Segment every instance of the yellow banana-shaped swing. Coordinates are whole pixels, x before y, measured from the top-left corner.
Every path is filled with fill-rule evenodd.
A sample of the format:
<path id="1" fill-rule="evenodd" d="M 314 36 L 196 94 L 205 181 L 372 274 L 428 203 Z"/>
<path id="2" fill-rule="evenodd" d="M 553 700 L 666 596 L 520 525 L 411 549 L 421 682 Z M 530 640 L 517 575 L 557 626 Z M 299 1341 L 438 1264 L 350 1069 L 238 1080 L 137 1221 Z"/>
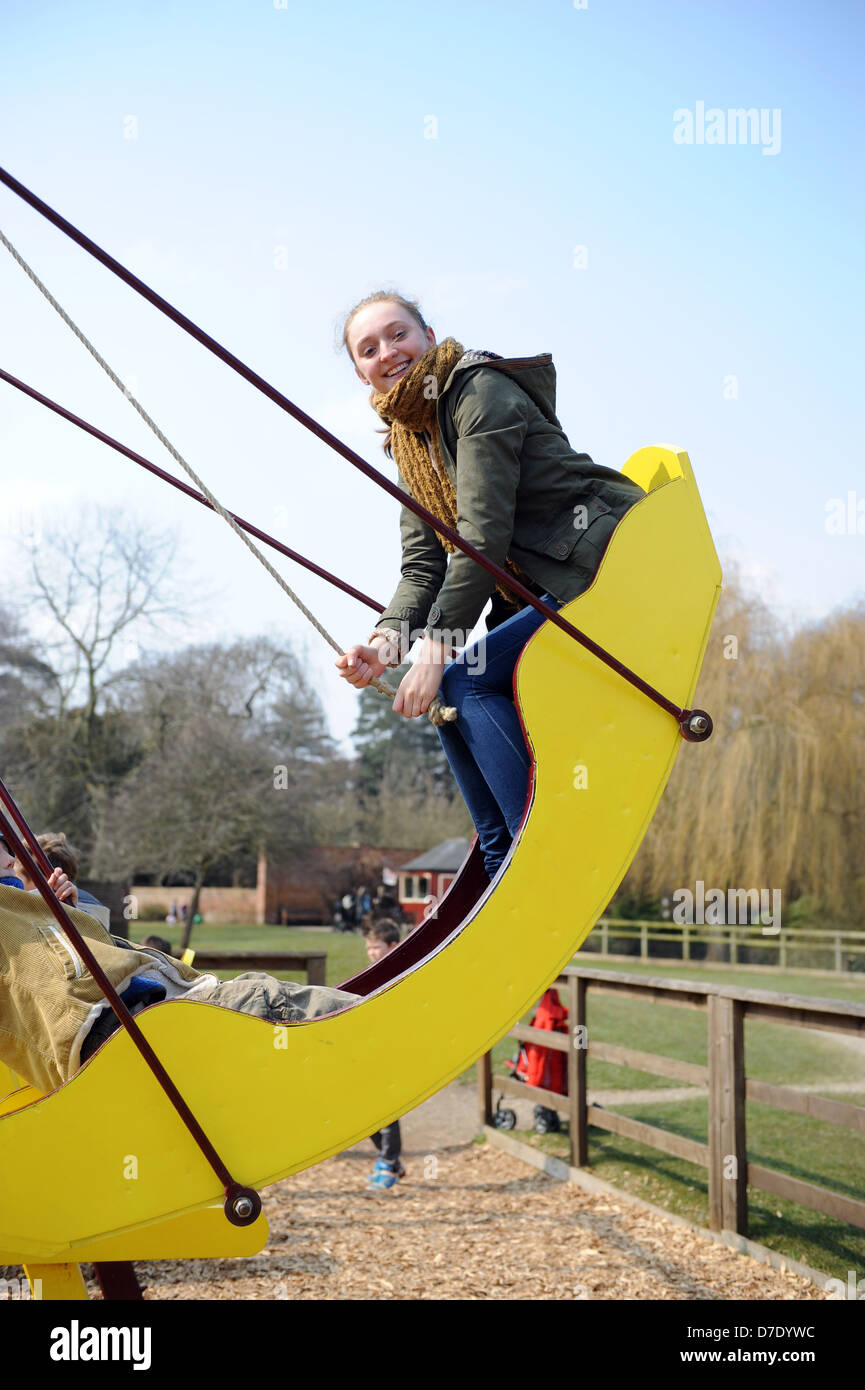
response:
<path id="1" fill-rule="evenodd" d="M 654 812 L 683 740 L 675 719 L 548 622 L 528 641 L 515 675 L 516 696 L 533 755 L 533 784 L 526 815 L 501 875 L 431 954 L 339 1014 L 279 1031 L 259 1020 L 204 1004 L 179 1001 L 153 1006 L 137 1017 L 140 1027 L 221 1155 L 241 1182 L 259 1188 L 336 1154 L 419 1104 L 487 1052 L 535 1002 L 579 947 L 625 875 Z M 0 1105 L 0 1262 L 22 1264 L 43 1281 L 43 1296 L 68 1297 L 82 1285 L 66 1267 L 81 1262 L 253 1254 L 267 1242 L 266 1220 L 241 1229 L 225 1221 L 218 1182 L 122 1029 L 68 1083 L 42 1099 L 29 1087 L 13 1091 Z M 646 448 L 631 457 L 623 471 L 649 493 L 619 522 L 592 587 L 562 610 L 563 616 L 683 707 L 692 700 L 720 588 L 720 569 L 687 455 L 667 448 Z M 461 888 L 457 878 L 440 906 L 440 920 Z M 61 1180 L 54 1155 L 64 1153 Z"/>

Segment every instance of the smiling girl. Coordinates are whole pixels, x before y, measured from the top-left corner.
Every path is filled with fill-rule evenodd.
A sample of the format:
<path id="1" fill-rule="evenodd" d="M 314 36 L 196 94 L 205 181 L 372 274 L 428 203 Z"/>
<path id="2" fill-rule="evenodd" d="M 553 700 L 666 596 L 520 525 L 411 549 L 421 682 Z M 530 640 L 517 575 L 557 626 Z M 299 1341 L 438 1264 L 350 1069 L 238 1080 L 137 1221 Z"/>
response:
<path id="1" fill-rule="evenodd" d="M 554 608 L 568 602 L 590 586 L 619 518 L 645 494 L 634 482 L 573 450 L 555 414 L 555 371 L 549 354 L 514 359 L 479 350 L 467 351 L 450 336 L 439 344 L 415 302 L 381 290 L 355 305 L 344 324 L 343 341 L 359 378 L 371 388 L 370 404 L 387 426 L 384 449 L 397 464 L 400 487 Z M 402 579 L 367 643 L 354 646 L 335 663 L 342 677 L 359 689 L 405 658 L 416 636 L 423 636 L 417 660 L 403 679 L 393 703 L 394 712 L 410 719 L 426 712 L 437 693 L 458 711 L 457 722 L 438 726 L 439 736 L 476 828 L 489 878 L 500 869 L 526 808 L 530 757 L 513 699 L 513 674 L 521 649 L 545 619 L 531 606 L 522 607 L 480 566 L 404 507 L 401 514 Z M 454 659 L 454 649 L 463 646 L 491 596 L 486 637 Z"/>

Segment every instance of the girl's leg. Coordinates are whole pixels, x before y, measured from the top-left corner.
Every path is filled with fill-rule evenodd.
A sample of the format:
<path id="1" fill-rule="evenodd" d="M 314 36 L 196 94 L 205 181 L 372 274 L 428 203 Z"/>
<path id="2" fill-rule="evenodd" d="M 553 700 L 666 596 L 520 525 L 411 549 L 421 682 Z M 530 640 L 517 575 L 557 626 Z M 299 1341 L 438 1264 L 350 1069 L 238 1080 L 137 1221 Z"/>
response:
<path id="1" fill-rule="evenodd" d="M 534 608 L 526 607 L 495 629 L 446 668 L 441 689 L 443 701 L 458 708 L 458 721 L 438 728 L 445 751 L 478 833 L 487 871 L 491 879 L 501 866 L 525 809 L 530 758 L 513 700 L 513 672 L 519 655 L 529 638 L 545 620 Z M 543 596 L 552 606 L 561 606 L 550 595 Z"/>

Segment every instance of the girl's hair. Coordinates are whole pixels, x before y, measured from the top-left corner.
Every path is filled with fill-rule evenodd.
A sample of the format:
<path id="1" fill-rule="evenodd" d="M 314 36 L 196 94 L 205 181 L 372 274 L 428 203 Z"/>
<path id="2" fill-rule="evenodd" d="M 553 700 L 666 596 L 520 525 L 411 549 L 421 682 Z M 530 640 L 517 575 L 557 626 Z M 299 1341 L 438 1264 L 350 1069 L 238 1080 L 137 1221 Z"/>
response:
<path id="1" fill-rule="evenodd" d="M 353 307 L 344 320 L 341 337 L 341 343 L 349 355 L 354 365 L 357 366 L 348 342 L 348 334 L 351 323 L 356 314 L 362 309 L 373 303 L 392 301 L 397 304 L 414 319 L 424 333 L 429 327 L 424 319 L 418 302 L 408 299 L 395 290 L 380 289 L 371 293 Z M 381 446 L 389 459 L 393 458 L 391 443 L 391 429 L 389 425 L 375 432 L 385 435 Z"/>
<path id="2" fill-rule="evenodd" d="M 354 359 L 348 341 L 348 333 L 352 320 L 360 310 L 374 303 L 392 301 L 399 304 L 401 308 L 412 316 L 422 330 L 426 332 L 428 327 L 422 315 L 418 301 L 407 299 L 397 291 L 382 289 L 373 292 L 355 305 L 344 320 L 341 337 L 342 344 L 354 363 Z"/>

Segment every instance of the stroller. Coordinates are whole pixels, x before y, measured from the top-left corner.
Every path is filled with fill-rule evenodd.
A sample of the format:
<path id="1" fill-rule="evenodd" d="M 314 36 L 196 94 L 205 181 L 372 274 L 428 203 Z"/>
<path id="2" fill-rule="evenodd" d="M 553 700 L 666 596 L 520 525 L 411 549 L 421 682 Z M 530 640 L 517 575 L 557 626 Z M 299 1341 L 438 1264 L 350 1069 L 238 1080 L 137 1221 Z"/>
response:
<path id="1" fill-rule="evenodd" d="M 530 1086 L 535 1086 L 564 1095 L 568 1095 L 568 1076 L 567 1055 L 564 1051 L 550 1049 L 533 1043 L 521 1043 L 518 1052 L 506 1065 L 514 1078 Z M 556 990 L 551 988 L 545 992 L 531 1021 L 530 1026 L 557 1032 L 568 1032 L 568 1009 L 562 1005 Z M 561 1125 L 557 1111 L 537 1104 L 533 1111 L 535 1131 L 539 1133 L 560 1133 Z M 516 1115 L 514 1111 L 502 1106 L 500 1096 L 493 1120 L 495 1127 L 508 1130 L 515 1127 Z"/>

